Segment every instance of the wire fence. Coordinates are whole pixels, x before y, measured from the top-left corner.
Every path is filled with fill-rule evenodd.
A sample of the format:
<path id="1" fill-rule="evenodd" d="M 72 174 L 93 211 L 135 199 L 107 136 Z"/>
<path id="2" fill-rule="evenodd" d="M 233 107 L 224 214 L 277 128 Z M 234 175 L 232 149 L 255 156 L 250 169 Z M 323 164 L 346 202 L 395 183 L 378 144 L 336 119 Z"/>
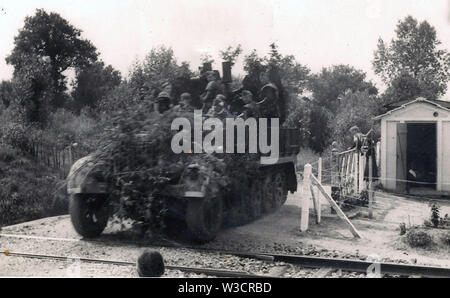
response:
<path id="1" fill-rule="evenodd" d="M 319 179 L 322 185 L 331 185 L 338 189 L 340 193 L 339 198 L 335 200 L 343 211 L 345 213 L 362 224 L 376 225 L 377 224 L 405 225 L 409 227 L 424 225 L 426 221 L 430 221 L 431 215 L 431 203 L 436 203 L 446 206 L 450 209 L 450 199 L 441 199 L 425 195 L 416 196 L 405 194 L 391 194 L 369 186 L 369 180 L 371 180 L 371 184 L 383 182 L 378 176 L 369 174 L 368 162 L 372 162 L 372 166 L 376 168 L 376 173 L 379 173 L 379 162 L 366 155 L 353 149 L 323 158 L 311 163 L 313 175 Z M 413 185 L 422 186 L 434 186 L 437 184 L 427 182 L 404 179 L 387 178 L 386 180 L 392 180 Z M 413 211 L 408 209 L 412 201 L 417 201 L 419 205 L 415 206 Z M 373 199 L 369 204 L 368 193 L 370 191 Z M 450 225 L 447 214 L 444 221 L 446 225 Z M 299 179 L 303 179 L 303 172 L 299 171 L 298 174 Z M 443 220 L 445 214 L 449 211 L 444 211 L 442 215 Z M 401 210 L 394 210 L 397 208 Z"/>

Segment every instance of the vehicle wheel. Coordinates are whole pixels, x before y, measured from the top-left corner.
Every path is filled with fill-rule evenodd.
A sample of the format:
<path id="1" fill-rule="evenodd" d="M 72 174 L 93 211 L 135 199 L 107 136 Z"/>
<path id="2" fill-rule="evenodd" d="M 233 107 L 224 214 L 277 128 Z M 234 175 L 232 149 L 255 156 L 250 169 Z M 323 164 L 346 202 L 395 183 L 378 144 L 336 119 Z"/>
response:
<path id="1" fill-rule="evenodd" d="M 286 202 L 288 193 L 287 188 L 285 176 L 283 173 L 277 173 L 274 178 L 274 200 L 275 208 L 277 209 L 283 205 Z"/>
<path id="2" fill-rule="evenodd" d="M 252 184 L 250 198 L 249 197 L 250 202 L 249 207 L 249 211 L 248 211 L 251 217 L 251 219 L 255 219 L 260 217 L 262 213 L 262 207 L 263 195 L 261 185 L 258 180 L 254 180 Z"/>
<path id="3" fill-rule="evenodd" d="M 195 242 L 200 243 L 206 243 L 213 240 L 221 229 L 223 220 L 223 199 L 216 197 L 214 198 L 196 199 L 192 199 L 187 202 L 186 211 L 186 221 L 187 227 Z"/>
<path id="4" fill-rule="evenodd" d="M 263 199 L 262 204 L 262 208 L 264 213 L 269 213 L 273 212 L 275 208 L 274 201 L 274 196 L 273 183 L 271 175 L 267 175 L 263 178 L 262 191 L 263 192 L 262 199 Z"/>
<path id="5" fill-rule="evenodd" d="M 97 195 L 77 194 L 75 195 L 71 195 L 69 201 L 69 210 L 72 223 L 77 233 L 86 238 L 92 238 L 98 236 L 102 233 L 108 222 L 110 210 L 108 197 L 104 195 Z"/>

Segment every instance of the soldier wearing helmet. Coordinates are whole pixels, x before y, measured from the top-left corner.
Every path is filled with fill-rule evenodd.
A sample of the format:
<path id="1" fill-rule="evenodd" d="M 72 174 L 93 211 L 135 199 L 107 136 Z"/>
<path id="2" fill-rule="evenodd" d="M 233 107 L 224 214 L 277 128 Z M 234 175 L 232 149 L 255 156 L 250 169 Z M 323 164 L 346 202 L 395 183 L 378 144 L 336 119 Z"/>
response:
<path id="1" fill-rule="evenodd" d="M 190 93 L 189 93 L 186 92 L 181 94 L 179 103 L 180 104 L 176 107 L 180 110 L 188 112 L 194 112 L 195 107 L 194 106 L 192 97 Z"/>
<path id="2" fill-rule="evenodd" d="M 220 74 L 216 71 L 208 71 L 207 76 L 208 83 L 207 85 L 204 93 L 201 97 L 203 104 L 203 111 L 206 112 L 211 108 L 213 101 L 219 94 L 224 95 L 225 95 L 225 88 L 220 79 Z"/>
<path id="3" fill-rule="evenodd" d="M 213 104 L 206 115 L 209 117 L 213 117 L 218 118 L 222 120 L 226 118 L 230 117 L 230 114 L 226 107 L 225 99 L 226 99 L 224 95 L 218 94 L 220 95 L 217 95 L 213 102 Z"/>
<path id="4" fill-rule="evenodd" d="M 254 118 L 259 118 L 260 114 L 259 115 L 259 110 L 256 103 L 253 99 L 253 94 L 248 90 L 243 90 L 242 93 L 242 100 L 244 105 L 243 108 L 243 112 L 237 117 L 245 118 L 243 119 Z"/>
<path id="5" fill-rule="evenodd" d="M 265 72 L 261 73 L 260 78 L 261 83 L 264 84 L 259 93 L 260 102 L 257 102 L 261 112 L 261 117 L 268 118 L 279 118 L 281 123 L 283 123 L 285 118 L 285 98 L 280 76 L 278 72 L 275 68 L 270 68 Z"/>
<path id="6" fill-rule="evenodd" d="M 155 106 L 155 110 L 162 114 L 163 113 L 170 109 L 171 102 L 169 94 L 167 92 L 163 91 L 164 92 L 160 92 L 156 100 Z"/>

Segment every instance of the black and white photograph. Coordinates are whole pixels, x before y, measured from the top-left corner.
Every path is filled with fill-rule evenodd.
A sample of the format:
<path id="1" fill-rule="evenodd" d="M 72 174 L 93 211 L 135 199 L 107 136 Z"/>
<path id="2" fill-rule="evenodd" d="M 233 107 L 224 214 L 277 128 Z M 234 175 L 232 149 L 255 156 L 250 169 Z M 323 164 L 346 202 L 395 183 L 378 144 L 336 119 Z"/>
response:
<path id="1" fill-rule="evenodd" d="M 0 278 L 114 278 L 140 280 L 147 278 L 170 281 L 170 291 L 175 294 L 203 296 L 226 294 L 266 295 L 281 290 L 275 280 L 338 279 L 450 278 L 450 0 L 0 0 Z"/>

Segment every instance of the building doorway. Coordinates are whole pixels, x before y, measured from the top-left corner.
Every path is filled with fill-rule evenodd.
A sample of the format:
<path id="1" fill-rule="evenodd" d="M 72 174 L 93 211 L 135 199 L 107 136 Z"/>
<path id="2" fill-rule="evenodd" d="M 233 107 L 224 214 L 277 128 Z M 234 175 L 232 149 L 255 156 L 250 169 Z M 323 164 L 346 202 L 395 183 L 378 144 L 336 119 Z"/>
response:
<path id="1" fill-rule="evenodd" d="M 424 188 L 436 190 L 437 178 L 437 127 L 436 123 L 406 123 L 407 133 L 406 159 L 407 173 L 407 182 L 406 187 L 408 192 L 414 192 L 414 189 L 422 189 Z"/>

